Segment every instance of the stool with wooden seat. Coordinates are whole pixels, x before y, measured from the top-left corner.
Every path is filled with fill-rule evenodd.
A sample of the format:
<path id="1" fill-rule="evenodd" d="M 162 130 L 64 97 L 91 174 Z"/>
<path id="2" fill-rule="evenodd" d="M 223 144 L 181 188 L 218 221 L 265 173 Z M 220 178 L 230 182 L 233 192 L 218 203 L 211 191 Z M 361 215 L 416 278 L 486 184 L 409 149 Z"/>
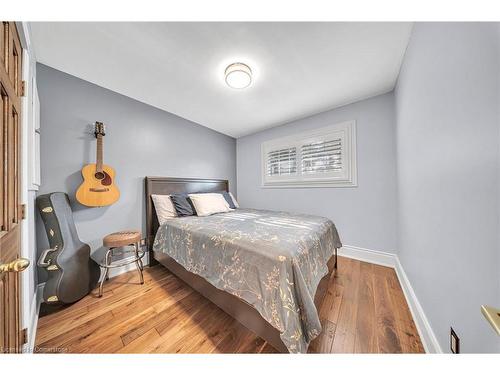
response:
<path id="1" fill-rule="evenodd" d="M 103 293 L 103 287 L 104 281 L 109 279 L 108 275 L 110 269 L 124 266 L 135 262 L 140 278 L 140 283 L 144 284 L 143 273 L 142 275 L 143 267 L 142 258 L 145 252 L 140 250 L 141 233 L 139 231 L 127 230 L 109 234 L 103 238 L 103 246 L 108 248 L 104 260 L 104 262 L 99 265 L 104 269 L 104 274 L 100 283 L 99 292 L 99 297 L 101 297 Z M 134 256 L 114 263 L 112 262 L 113 250 L 119 248 L 127 247 L 128 246 L 134 246 L 134 251 L 133 249 Z M 126 253 L 127 251 L 122 252 Z"/>

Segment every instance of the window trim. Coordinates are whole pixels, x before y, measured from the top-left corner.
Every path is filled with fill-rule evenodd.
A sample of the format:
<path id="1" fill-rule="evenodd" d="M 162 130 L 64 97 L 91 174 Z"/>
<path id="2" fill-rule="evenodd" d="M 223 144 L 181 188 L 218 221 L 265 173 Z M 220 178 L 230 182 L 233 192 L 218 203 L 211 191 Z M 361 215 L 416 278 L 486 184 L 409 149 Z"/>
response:
<path id="1" fill-rule="evenodd" d="M 261 144 L 261 188 L 301 188 L 334 187 L 357 187 L 357 173 L 356 130 L 356 121 L 352 120 L 338 123 L 324 127 L 266 141 Z M 336 132 L 344 132 L 346 153 L 345 154 L 348 158 L 348 162 L 346 166 L 346 178 L 335 177 L 317 178 L 303 178 L 301 172 L 302 159 L 298 156 L 297 161 L 297 172 L 300 177 L 292 176 L 282 177 L 273 181 L 269 181 L 267 174 L 267 153 L 273 148 L 289 148 L 297 145 L 297 155 L 300 155 L 299 144 L 304 143 L 307 139 L 317 137 L 323 137 Z"/>

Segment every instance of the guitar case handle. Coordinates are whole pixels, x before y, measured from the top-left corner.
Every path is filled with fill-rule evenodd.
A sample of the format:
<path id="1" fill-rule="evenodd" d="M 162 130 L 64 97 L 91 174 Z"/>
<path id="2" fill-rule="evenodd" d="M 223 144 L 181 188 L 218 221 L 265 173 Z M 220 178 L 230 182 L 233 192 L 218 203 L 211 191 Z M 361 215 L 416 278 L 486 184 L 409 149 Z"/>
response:
<path id="1" fill-rule="evenodd" d="M 49 266 L 50 266 L 51 262 L 50 260 L 47 261 L 46 259 L 48 254 L 57 250 L 57 248 L 49 248 L 43 252 L 39 258 L 37 263 L 39 267 L 45 268 Z"/>

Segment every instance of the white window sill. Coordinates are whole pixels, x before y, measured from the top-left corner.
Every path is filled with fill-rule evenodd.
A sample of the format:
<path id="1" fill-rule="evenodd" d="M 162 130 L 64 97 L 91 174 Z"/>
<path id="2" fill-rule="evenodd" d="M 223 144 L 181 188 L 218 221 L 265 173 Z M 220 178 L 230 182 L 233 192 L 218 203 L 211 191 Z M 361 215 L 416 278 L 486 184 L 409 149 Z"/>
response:
<path id="1" fill-rule="evenodd" d="M 261 188 L 279 189 L 300 188 L 339 188 L 354 187 L 358 187 L 358 184 L 355 182 L 326 182 L 322 183 L 291 183 L 285 184 L 281 183 L 271 184 L 261 184 Z"/>

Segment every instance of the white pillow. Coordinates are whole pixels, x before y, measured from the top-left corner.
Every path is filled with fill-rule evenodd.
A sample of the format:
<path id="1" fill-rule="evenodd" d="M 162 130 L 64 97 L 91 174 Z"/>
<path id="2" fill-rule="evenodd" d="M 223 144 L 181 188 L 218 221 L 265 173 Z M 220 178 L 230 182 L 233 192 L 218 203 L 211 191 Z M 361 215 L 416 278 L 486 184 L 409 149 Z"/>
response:
<path id="1" fill-rule="evenodd" d="M 162 195 L 152 194 L 151 196 L 154 204 L 158 220 L 160 225 L 162 225 L 168 220 L 172 218 L 177 217 L 177 214 L 174 206 L 171 200 L 170 195 Z"/>
<path id="2" fill-rule="evenodd" d="M 240 208 L 240 205 L 239 204 L 231 192 L 229 192 L 229 194 L 232 199 L 233 203 L 236 208 Z"/>
<path id="3" fill-rule="evenodd" d="M 228 203 L 224 198 L 222 194 L 216 193 L 204 193 L 200 194 L 189 194 L 190 199 L 194 206 L 197 214 L 197 216 L 208 216 L 217 213 L 229 212 L 231 210 Z"/>

